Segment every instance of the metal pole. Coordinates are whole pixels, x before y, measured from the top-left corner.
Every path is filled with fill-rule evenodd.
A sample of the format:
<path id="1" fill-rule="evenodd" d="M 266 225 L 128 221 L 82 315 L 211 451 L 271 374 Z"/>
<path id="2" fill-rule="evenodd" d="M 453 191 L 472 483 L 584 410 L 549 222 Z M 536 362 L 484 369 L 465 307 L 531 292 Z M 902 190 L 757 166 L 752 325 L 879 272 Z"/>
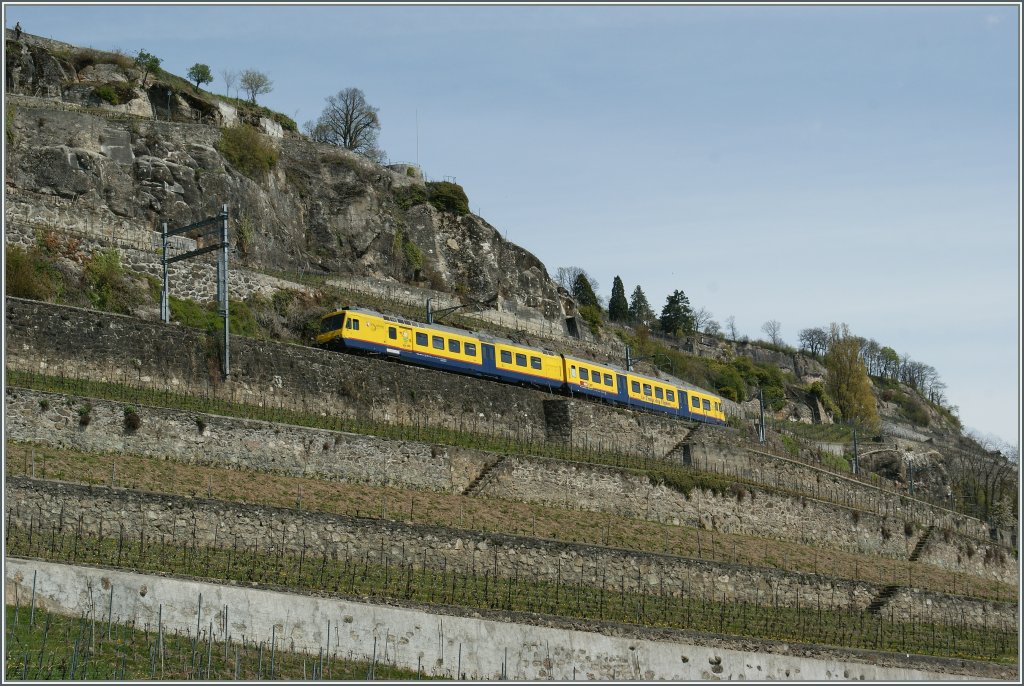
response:
<path id="1" fill-rule="evenodd" d="M 766 439 L 765 428 L 763 394 L 763 390 L 759 388 L 760 421 L 759 428 L 759 443 L 764 444 Z"/>
<path id="2" fill-rule="evenodd" d="M 853 434 L 853 471 L 854 475 L 859 474 L 859 459 L 858 454 L 857 431 L 854 427 Z"/>
<path id="3" fill-rule="evenodd" d="M 426 324 L 433 324 L 432 316 L 431 305 L 432 298 L 428 298 L 426 301 Z"/>
<path id="4" fill-rule="evenodd" d="M 169 323 L 169 280 L 167 258 L 168 238 L 167 234 L 168 230 L 168 226 L 165 221 L 162 226 L 162 255 L 163 277 L 163 283 L 161 295 L 161 318 L 164 323 Z"/>
<path id="5" fill-rule="evenodd" d="M 627 345 L 625 349 L 626 365 L 626 371 L 628 372 L 632 371 L 632 365 L 633 361 L 631 357 L 630 351 L 630 347 Z"/>
<path id="6" fill-rule="evenodd" d="M 225 203 L 222 207 L 222 215 L 223 219 L 221 235 L 221 261 L 222 265 L 221 274 L 222 278 L 221 291 L 221 307 L 224 323 L 224 338 L 223 342 L 224 356 L 224 375 L 227 379 L 230 375 L 229 334 L 229 309 L 228 286 L 228 207 Z"/>

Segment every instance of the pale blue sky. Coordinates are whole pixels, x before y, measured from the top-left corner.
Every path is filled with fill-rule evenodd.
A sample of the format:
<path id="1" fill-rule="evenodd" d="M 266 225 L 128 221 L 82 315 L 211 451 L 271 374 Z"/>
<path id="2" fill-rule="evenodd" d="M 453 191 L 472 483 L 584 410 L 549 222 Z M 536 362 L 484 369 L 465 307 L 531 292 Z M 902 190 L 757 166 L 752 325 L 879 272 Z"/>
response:
<path id="1" fill-rule="evenodd" d="M 471 207 L 513 241 L 542 258 L 553 276 L 558 266 L 579 265 L 594 275 L 605 299 L 617 274 L 630 292 L 639 283 L 658 312 L 672 289 L 684 289 L 694 307 L 706 307 L 720 323 L 733 314 L 741 333 L 757 339 L 766 320 L 779 320 L 785 342 L 796 345 L 799 329 L 837 322 L 936 368 L 967 427 L 1019 444 L 1020 332 L 1020 78 L 1019 5 L 911 6 L 64 6 L 5 4 L 5 25 L 87 47 L 154 52 L 169 71 L 182 75 L 193 62 L 209 63 L 217 80 L 207 88 L 222 92 L 221 69 L 261 69 L 274 80 L 274 90 L 259 101 L 302 122 L 317 117 L 328 94 L 357 86 L 380 111 L 382 145 L 392 162 L 418 160 L 429 179 L 453 177 L 466 189 Z"/>

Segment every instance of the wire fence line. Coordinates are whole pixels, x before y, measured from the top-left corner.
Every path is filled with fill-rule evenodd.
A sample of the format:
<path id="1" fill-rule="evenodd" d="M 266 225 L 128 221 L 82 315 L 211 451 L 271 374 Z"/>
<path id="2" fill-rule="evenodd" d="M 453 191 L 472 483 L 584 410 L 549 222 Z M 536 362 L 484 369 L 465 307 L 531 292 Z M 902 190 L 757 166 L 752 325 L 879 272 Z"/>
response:
<path id="1" fill-rule="evenodd" d="M 900 616 L 891 606 L 876 614 L 819 594 L 785 602 L 769 588 L 752 603 L 729 599 L 723 589 L 721 597 L 664 588 L 664 582 L 651 585 L 639 571 L 635 577 L 606 575 L 596 585 L 571 567 L 560 567 L 555 581 L 515 569 L 511 573 L 490 566 L 485 560 L 473 568 L 451 561 L 412 554 L 398 557 L 385 550 L 353 555 L 346 551 L 287 551 L 254 541 L 252 545 L 222 542 L 217 546 L 199 546 L 194 539 L 111 536 L 104 538 L 84 534 L 72 522 L 60 530 L 40 531 L 16 524 L 7 530 L 7 550 L 14 556 L 80 564 L 94 564 L 199 577 L 220 582 L 231 581 L 378 601 L 396 601 L 604 621 L 833 646 L 999 661 L 1015 660 L 1017 650 L 1016 627 L 1007 622 L 979 627 L 951 608 L 940 617 Z"/>

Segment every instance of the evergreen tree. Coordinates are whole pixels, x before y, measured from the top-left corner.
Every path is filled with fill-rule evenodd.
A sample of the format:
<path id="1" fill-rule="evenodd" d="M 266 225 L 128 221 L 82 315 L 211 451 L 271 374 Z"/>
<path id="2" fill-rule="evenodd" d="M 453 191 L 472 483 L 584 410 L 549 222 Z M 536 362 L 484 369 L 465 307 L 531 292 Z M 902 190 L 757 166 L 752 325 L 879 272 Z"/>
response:
<path id="1" fill-rule="evenodd" d="M 629 310 L 629 305 L 626 299 L 624 289 L 624 284 L 619 276 L 615 276 L 613 282 L 612 290 L 608 308 L 609 320 L 615 322 L 624 322 L 628 320 L 630 315 Z"/>
<path id="2" fill-rule="evenodd" d="M 650 326 L 655 317 L 655 315 L 642 288 L 638 285 L 633 291 L 628 308 L 629 318 L 632 323 L 636 325 Z"/>
<path id="3" fill-rule="evenodd" d="M 690 333 L 694 332 L 694 316 L 688 298 L 682 290 L 675 290 L 667 299 L 660 318 L 660 325 L 663 332 L 669 335 L 676 335 L 680 332 Z"/>
<path id="4" fill-rule="evenodd" d="M 860 344 L 857 338 L 850 333 L 846 324 L 839 325 L 832 323 L 831 328 L 828 353 L 825 358 L 825 364 L 827 371 L 826 390 L 837 406 L 844 420 L 854 422 L 871 430 L 877 428 L 879 419 L 866 367 L 860 355 Z"/>
<path id="5" fill-rule="evenodd" d="M 576 300 L 578 308 L 589 307 L 593 307 L 600 308 L 600 304 L 590 282 L 587 278 L 585 274 L 581 272 L 576 277 L 572 286 L 572 296 Z"/>

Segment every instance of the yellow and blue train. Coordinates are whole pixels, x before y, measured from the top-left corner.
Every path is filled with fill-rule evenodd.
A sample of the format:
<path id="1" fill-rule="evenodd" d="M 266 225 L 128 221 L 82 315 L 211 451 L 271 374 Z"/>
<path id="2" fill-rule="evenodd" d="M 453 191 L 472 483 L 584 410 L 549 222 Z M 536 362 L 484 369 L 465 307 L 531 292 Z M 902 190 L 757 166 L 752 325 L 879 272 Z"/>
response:
<path id="1" fill-rule="evenodd" d="M 557 392 L 590 397 L 625 406 L 642 408 L 707 423 L 726 424 L 721 397 L 707 392 L 680 388 L 665 381 L 579 357 L 519 344 L 509 340 L 437 324 L 426 324 L 357 307 L 344 307 L 321 317 L 316 344 L 327 349 L 355 351 L 394 357 L 407 363 L 507 382 L 531 385 Z"/>

